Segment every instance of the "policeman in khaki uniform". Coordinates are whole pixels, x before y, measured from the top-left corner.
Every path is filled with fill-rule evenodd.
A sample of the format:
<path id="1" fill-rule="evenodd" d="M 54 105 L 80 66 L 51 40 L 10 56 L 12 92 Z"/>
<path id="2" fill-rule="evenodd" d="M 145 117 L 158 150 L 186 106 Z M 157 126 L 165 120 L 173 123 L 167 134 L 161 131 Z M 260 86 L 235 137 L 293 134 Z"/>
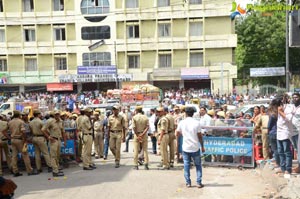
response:
<path id="1" fill-rule="evenodd" d="M 168 133 L 169 125 L 168 119 L 166 118 L 165 113 L 163 107 L 158 107 L 157 110 L 159 118 L 158 125 L 157 123 L 158 135 L 158 145 L 160 145 L 160 154 L 161 152 L 163 170 L 168 170 L 169 168 L 168 153 L 169 135 Z"/>
<path id="2" fill-rule="evenodd" d="M 46 123 L 43 127 L 42 132 L 47 135 L 47 137 L 50 142 L 50 151 L 51 165 L 54 178 L 55 177 L 65 176 L 64 175 L 63 171 L 59 171 L 59 162 L 61 146 L 61 139 L 63 136 L 64 142 L 65 147 L 66 145 L 66 138 L 62 120 L 60 118 L 60 112 L 58 111 L 54 111 L 53 114 L 54 114 L 54 118 L 49 118 Z"/>
<path id="3" fill-rule="evenodd" d="M 11 158 L 8 145 L 8 141 L 10 138 L 7 133 L 8 128 L 8 124 L 5 120 L 5 116 L 4 115 L 0 115 L 0 176 L 2 176 L 3 175 L 2 170 L 2 160 L 1 162 L 2 158 L 3 160 L 2 155 L 3 154 L 2 150 L 4 151 L 6 158 L 6 160 L 9 170 L 11 170 Z"/>
<path id="4" fill-rule="evenodd" d="M 78 156 L 81 157 L 82 153 L 82 131 L 80 126 L 82 118 L 83 118 L 84 114 L 84 110 L 82 108 L 80 111 L 80 115 L 77 117 L 76 122 L 77 131 L 78 147 Z M 82 161 L 78 159 L 79 163 L 80 162 Z"/>
<path id="5" fill-rule="evenodd" d="M 134 143 L 134 169 L 138 170 L 138 157 L 139 151 L 141 147 L 139 146 L 142 146 L 142 150 L 144 151 L 145 161 L 145 169 L 148 170 L 149 170 L 148 163 L 149 163 L 148 152 L 148 134 L 147 134 L 149 127 L 149 121 L 147 117 L 148 116 L 143 115 L 142 112 L 142 106 L 138 106 L 135 108 L 136 114 L 132 120 L 132 126 L 134 134 L 133 145 Z"/>
<path id="6" fill-rule="evenodd" d="M 26 170 L 29 176 L 30 175 L 34 175 L 39 174 L 32 169 L 28 153 L 22 151 L 23 147 L 26 142 L 26 136 L 25 132 L 24 123 L 20 118 L 21 114 L 20 112 L 15 110 L 14 112 L 13 110 L 13 119 L 8 123 L 9 129 L 11 133 L 12 153 L 12 166 L 13 172 L 15 177 L 22 176 L 21 172 L 20 174 L 19 172 L 17 164 L 18 159 L 17 155 L 19 154 L 17 153 L 22 153 L 22 157 L 25 164 Z"/>
<path id="7" fill-rule="evenodd" d="M 103 158 L 104 142 L 104 129 L 103 120 L 99 118 L 100 112 L 96 111 L 94 114 L 95 118 L 94 123 L 94 129 L 95 137 L 94 142 L 95 154 L 96 152 L 95 157 L 97 159 L 100 158 L 98 157 Z"/>
<path id="8" fill-rule="evenodd" d="M 120 164 L 120 156 L 121 142 L 125 142 L 125 129 L 126 127 L 125 120 L 119 113 L 119 107 L 118 105 L 114 105 L 113 108 L 113 114 L 109 117 L 108 122 L 108 131 L 109 143 L 110 149 L 115 157 L 115 168 L 119 168 Z"/>
<path id="9" fill-rule="evenodd" d="M 175 149 L 175 142 L 176 138 L 175 133 L 175 121 L 174 116 L 172 116 L 169 112 L 168 108 L 166 107 L 165 106 L 166 117 L 168 120 L 169 125 L 168 126 L 169 143 L 168 144 L 170 152 L 170 160 L 169 158 L 170 163 L 170 167 L 173 167 L 174 165 Z"/>
<path id="10" fill-rule="evenodd" d="M 32 140 L 33 146 L 34 144 L 35 154 L 35 161 L 38 172 L 42 172 L 41 156 L 41 152 L 42 153 L 46 163 L 48 167 L 48 172 L 52 172 L 50 157 L 47 145 L 47 141 L 45 137 L 49 135 L 45 134 L 42 132 L 43 122 L 41 119 L 42 116 L 40 111 L 38 110 L 34 110 L 33 112 L 34 118 L 29 124 L 30 129 L 33 137 Z"/>
<path id="11" fill-rule="evenodd" d="M 81 129 L 82 133 L 82 138 L 83 144 L 82 151 L 83 169 L 84 170 L 92 170 L 96 168 L 92 161 L 92 157 L 91 155 L 92 151 L 93 137 L 93 133 L 92 124 L 90 118 L 91 115 L 93 111 L 91 108 L 87 108 L 84 110 L 85 114 L 81 120 L 79 125 Z"/>

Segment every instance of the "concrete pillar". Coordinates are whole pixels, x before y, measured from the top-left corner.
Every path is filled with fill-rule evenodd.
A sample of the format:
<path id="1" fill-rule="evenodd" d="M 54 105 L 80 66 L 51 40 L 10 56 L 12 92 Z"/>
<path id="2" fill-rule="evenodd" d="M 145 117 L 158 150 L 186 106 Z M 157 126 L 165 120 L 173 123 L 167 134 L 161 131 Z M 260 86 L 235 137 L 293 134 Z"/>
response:
<path id="1" fill-rule="evenodd" d="M 82 91 L 82 83 L 77 83 L 77 93 L 81 93 Z"/>
<path id="2" fill-rule="evenodd" d="M 184 80 L 179 80 L 179 89 L 185 88 L 184 87 Z"/>
<path id="3" fill-rule="evenodd" d="M 19 92 L 21 93 L 25 93 L 25 86 L 24 85 L 20 85 L 19 88 Z"/>

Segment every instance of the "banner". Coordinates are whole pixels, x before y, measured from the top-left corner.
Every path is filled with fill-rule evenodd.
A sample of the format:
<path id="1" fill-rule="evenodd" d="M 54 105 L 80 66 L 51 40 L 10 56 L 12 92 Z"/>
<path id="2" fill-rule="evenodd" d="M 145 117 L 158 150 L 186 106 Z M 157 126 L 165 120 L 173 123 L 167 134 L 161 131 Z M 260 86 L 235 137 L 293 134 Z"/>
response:
<path id="1" fill-rule="evenodd" d="M 252 146 L 253 146 L 251 138 L 236 138 L 216 137 L 204 137 L 204 142 L 205 152 L 204 154 L 219 155 L 223 155 L 242 156 L 252 156 Z"/>
<path id="2" fill-rule="evenodd" d="M 74 140 L 70 139 L 71 140 L 67 140 L 67 144 L 65 148 L 64 146 L 64 142 L 61 142 L 61 154 L 64 155 L 75 155 L 75 147 Z M 28 153 L 30 157 L 35 157 L 34 145 L 32 144 L 28 144 Z"/>
<path id="3" fill-rule="evenodd" d="M 116 74 L 117 72 L 116 66 L 78 66 L 77 69 L 77 74 Z"/>
<path id="4" fill-rule="evenodd" d="M 73 84 L 71 83 L 49 83 L 45 86 L 47 86 L 47 91 L 73 91 Z"/>
<path id="5" fill-rule="evenodd" d="M 132 78 L 132 74 L 118 74 L 118 76 L 116 78 L 116 74 L 84 74 L 78 75 L 74 74 L 76 75 L 61 75 L 59 76 L 59 80 L 61 83 L 68 82 L 116 82 L 116 80 L 118 77 L 118 81 L 121 82 L 132 81 L 133 77 Z"/>
<path id="6" fill-rule="evenodd" d="M 200 68 L 182 68 L 181 71 L 181 79 L 184 80 L 190 80 L 205 79 L 209 79 L 209 69 L 207 68 L 202 67 Z"/>
<path id="7" fill-rule="evenodd" d="M 250 68 L 250 77 L 257 77 L 274 76 L 284 76 L 285 74 L 285 68 L 283 67 L 269 67 L 267 68 Z"/>

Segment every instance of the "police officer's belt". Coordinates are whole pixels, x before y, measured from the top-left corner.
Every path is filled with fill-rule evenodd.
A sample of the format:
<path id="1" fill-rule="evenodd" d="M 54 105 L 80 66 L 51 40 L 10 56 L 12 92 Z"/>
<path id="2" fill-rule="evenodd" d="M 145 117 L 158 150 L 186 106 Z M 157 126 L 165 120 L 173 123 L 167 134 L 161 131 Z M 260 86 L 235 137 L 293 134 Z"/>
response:
<path id="1" fill-rule="evenodd" d="M 262 127 L 262 129 L 268 129 L 268 127 Z"/>
<path id="2" fill-rule="evenodd" d="M 0 140 L 4 141 L 7 141 L 9 139 L 7 138 L 4 138 Z"/>
<path id="3" fill-rule="evenodd" d="M 35 137 L 44 137 L 44 135 L 32 135 Z"/>
<path id="4" fill-rule="evenodd" d="M 92 135 L 92 133 L 85 133 L 87 134 L 82 134 L 85 135 Z"/>
<path id="5" fill-rule="evenodd" d="M 173 133 L 173 131 L 168 131 L 168 133 Z"/>
<path id="6" fill-rule="evenodd" d="M 11 139 L 17 139 L 22 140 L 24 138 L 20 137 L 14 137 Z"/>
<path id="7" fill-rule="evenodd" d="M 118 133 L 123 131 L 121 130 L 114 130 L 116 131 L 111 130 L 112 133 Z"/>
<path id="8" fill-rule="evenodd" d="M 51 138 L 55 138 L 53 139 L 59 140 L 59 138 L 51 136 Z"/>

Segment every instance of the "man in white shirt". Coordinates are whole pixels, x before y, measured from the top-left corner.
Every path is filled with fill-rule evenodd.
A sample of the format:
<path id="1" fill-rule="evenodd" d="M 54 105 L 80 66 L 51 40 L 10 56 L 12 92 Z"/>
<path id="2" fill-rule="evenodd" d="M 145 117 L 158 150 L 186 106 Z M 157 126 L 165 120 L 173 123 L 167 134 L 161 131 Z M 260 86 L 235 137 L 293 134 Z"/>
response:
<path id="1" fill-rule="evenodd" d="M 291 143 L 290 138 L 289 140 L 292 130 L 292 123 L 290 122 L 292 114 L 293 107 L 289 104 L 282 104 L 282 105 L 278 107 L 278 111 L 277 130 L 277 142 L 278 152 L 280 160 L 280 164 L 281 172 L 279 173 L 284 173 L 284 177 L 289 178 L 292 171 L 292 160 Z"/>
<path id="2" fill-rule="evenodd" d="M 199 146 L 199 141 L 201 145 L 201 152 L 205 152 L 201 130 L 201 127 L 198 121 L 193 118 L 194 110 L 192 107 L 186 107 L 185 110 L 186 114 L 186 118 L 183 120 L 179 122 L 176 132 L 178 137 L 179 133 L 183 136 L 183 140 L 182 149 L 184 165 L 184 175 L 186 182 L 186 186 L 191 188 L 190 169 L 191 158 L 193 158 L 196 169 L 197 179 L 197 187 L 200 188 L 204 187 L 203 183 L 202 185 L 202 171 L 201 158 L 201 154 Z"/>
<path id="3" fill-rule="evenodd" d="M 211 123 L 211 118 L 207 113 L 207 111 L 205 107 L 200 107 L 199 115 L 199 119 L 200 125 L 201 127 L 204 126 L 209 126 Z M 205 129 L 201 128 L 201 134 L 202 133 L 204 135 L 208 134 L 207 133 L 207 129 Z"/>
<path id="4" fill-rule="evenodd" d="M 291 140 L 294 147 L 297 151 L 298 166 L 295 168 L 293 168 L 293 172 L 296 173 L 300 173 L 300 150 L 299 152 L 300 146 L 299 140 L 300 138 L 299 134 L 300 128 L 300 94 L 298 93 L 294 93 L 292 96 L 293 103 L 294 105 L 292 113 L 292 117 L 291 119 L 293 126 L 293 133 L 291 137 Z"/>

